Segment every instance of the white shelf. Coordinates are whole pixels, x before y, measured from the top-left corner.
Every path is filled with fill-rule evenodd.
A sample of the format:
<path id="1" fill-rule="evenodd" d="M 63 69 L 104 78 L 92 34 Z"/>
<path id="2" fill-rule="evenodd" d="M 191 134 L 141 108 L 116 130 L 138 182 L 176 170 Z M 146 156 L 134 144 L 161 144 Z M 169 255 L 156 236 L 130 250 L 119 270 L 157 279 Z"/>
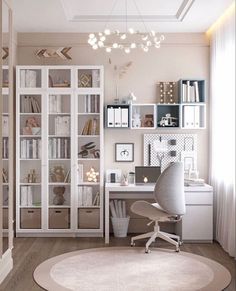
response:
<path id="1" fill-rule="evenodd" d="M 89 208 L 100 209 L 100 206 L 96 206 L 92 205 L 94 206 L 79 206 L 76 208 L 81 209 L 85 209 Z"/>
<path id="2" fill-rule="evenodd" d="M 16 235 L 23 236 L 65 235 L 70 236 L 86 236 L 90 234 L 94 236 L 101 236 L 103 232 L 103 189 L 103 175 L 100 176 L 101 182 L 96 183 L 84 182 L 78 185 L 87 186 L 97 186 L 93 191 L 99 188 L 100 194 L 100 206 L 91 206 L 82 208 L 90 208 L 99 209 L 100 216 L 99 221 L 100 229 L 78 229 L 78 223 L 79 215 L 77 206 L 78 200 L 77 166 L 80 162 L 84 164 L 84 175 L 92 164 L 96 164 L 98 173 L 103 173 L 103 78 L 103 67 L 99 66 L 17 66 L 16 85 L 16 165 Z M 21 142 L 23 138 L 41 140 L 41 152 L 40 159 L 29 159 L 21 158 Z M 78 88 L 78 70 L 88 70 L 93 74 L 92 70 L 99 70 L 100 74 L 100 88 Z M 53 158 L 49 151 L 49 143 L 54 138 L 63 138 L 68 139 L 70 158 Z M 51 223 L 52 216 L 49 209 L 62 209 L 62 214 L 58 213 L 57 215 L 62 215 L 66 212 L 70 213 L 69 229 L 53 229 L 49 228 L 49 218 Z M 40 87 L 34 88 L 24 88 L 20 86 L 20 70 L 40 70 L 37 72 L 39 80 Z M 93 139 L 100 151 L 100 159 L 94 158 L 80 158 L 78 155 L 79 146 L 84 143 L 88 139 Z M 41 131 L 40 135 L 21 135 L 24 121 L 29 116 L 37 116 L 41 121 Z M 99 119 L 99 135 L 79 135 L 82 126 L 81 122 L 86 121 L 86 116 L 92 118 L 93 116 Z M 39 104 L 41 112 L 29 113 L 31 112 L 20 112 L 22 99 L 24 95 L 35 95 Z M 69 182 L 51 182 L 50 171 L 52 166 L 64 166 L 65 173 L 70 170 L 70 175 Z M 79 95 L 91 95 L 94 94 L 99 95 L 98 101 L 99 101 L 98 111 L 102 113 L 94 112 L 86 113 L 84 105 L 85 99 L 80 100 Z M 63 135 L 56 135 L 55 124 L 54 120 L 59 116 L 70 116 L 70 127 L 69 134 Z M 21 206 L 21 186 L 32 186 L 33 202 L 37 201 L 41 203 L 39 206 Z M 65 187 L 65 191 L 64 196 L 66 205 L 52 205 L 54 196 L 53 187 Z M 22 215 L 34 215 L 39 224 L 35 228 L 23 226 L 21 219 Z M 70 82 L 70 87 L 48 87 L 49 73 L 56 81 L 67 80 Z M 24 179 L 32 169 L 35 169 L 37 177 L 41 182 L 33 183 L 24 183 Z M 49 99 L 50 95 L 62 95 L 61 102 L 55 111 L 50 105 Z M 28 214 L 27 209 L 33 209 L 32 213 Z"/>
<path id="3" fill-rule="evenodd" d="M 76 185 L 80 186 L 84 186 L 88 185 L 89 186 L 90 185 L 92 186 L 95 185 L 93 186 L 100 185 L 100 182 L 78 182 L 78 184 Z"/>

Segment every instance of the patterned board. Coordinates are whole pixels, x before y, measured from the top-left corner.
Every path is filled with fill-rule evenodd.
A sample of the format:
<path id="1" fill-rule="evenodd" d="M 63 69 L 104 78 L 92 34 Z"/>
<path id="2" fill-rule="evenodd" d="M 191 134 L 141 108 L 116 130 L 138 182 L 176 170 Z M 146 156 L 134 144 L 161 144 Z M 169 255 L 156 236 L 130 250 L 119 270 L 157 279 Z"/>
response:
<path id="1" fill-rule="evenodd" d="M 187 171 L 191 163 L 192 167 L 192 170 L 197 170 L 197 134 L 144 134 L 144 166 L 160 166 L 161 163 L 161 172 L 172 162 L 183 161 L 185 166 L 185 171 Z M 166 146 L 166 152 L 159 152 L 159 155 L 154 149 L 154 140 L 165 141 Z M 162 161 L 160 162 L 160 157 L 163 157 Z M 148 153 L 150 148 L 150 154 Z"/>

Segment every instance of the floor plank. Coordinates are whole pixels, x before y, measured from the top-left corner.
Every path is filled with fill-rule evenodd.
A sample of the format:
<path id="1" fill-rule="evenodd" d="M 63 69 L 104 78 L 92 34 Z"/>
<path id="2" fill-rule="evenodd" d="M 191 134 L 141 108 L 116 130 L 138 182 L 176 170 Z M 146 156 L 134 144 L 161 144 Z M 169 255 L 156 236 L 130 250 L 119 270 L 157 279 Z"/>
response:
<path id="1" fill-rule="evenodd" d="M 64 253 L 83 249 L 105 247 L 104 240 L 103 238 L 15 238 L 14 243 L 13 255 L 14 267 L 12 271 L 0 286 L 0 291 L 36 291 L 43 290 L 34 282 L 32 274 L 35 268 L 42 262 L 47 259 Z M 232 280 L 230 285 L 224 290 L 229 291 L 236 291 L 236 274 L 235 260 L 229 256 L 220 246 L 217 242 L 212 244 L 185 244 L 181 246 L 181 250 L 192 253 L 204 256 L 214 260 L 222 264 L 231 272 Z M 129 246 L 130 242 L 130 237 L 125 238 L 111 238 L 111 242 L 109 246 Z M 162 241 L 158 241 L 155 244 L 156 247 L 171 248 L 173 247 Z M 135 244 L 138 246 L 144 246 L 144 241 L 140 241 Z"/>

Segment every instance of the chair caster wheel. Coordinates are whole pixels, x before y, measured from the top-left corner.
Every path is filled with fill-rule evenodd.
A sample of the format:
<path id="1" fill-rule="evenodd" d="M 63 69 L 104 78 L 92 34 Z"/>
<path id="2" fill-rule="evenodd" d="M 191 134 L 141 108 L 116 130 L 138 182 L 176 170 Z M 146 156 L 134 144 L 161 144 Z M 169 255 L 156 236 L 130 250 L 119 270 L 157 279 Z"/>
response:
<path id="1" fill-rule="evenodd" d="M 145 249 L 145 253 L 148 254 L 152 252 L 148 249 Z"/>
<path id="2" fill-rule="evenodd" d="M 179 241 L 179 245 L 180 247 L 183 243 L 183 241 Z"/>
<path id="3" fill-rule="evenodd" d="M 175 252 L 180 252 L 180 249 L 176 249 Z"/>
<path id="4" fill-rule="evenodd" d="M 132 247 L 136 246 L 135 245 L 134 241 L 133 243 L 131 242 L 130 246 Z"/>

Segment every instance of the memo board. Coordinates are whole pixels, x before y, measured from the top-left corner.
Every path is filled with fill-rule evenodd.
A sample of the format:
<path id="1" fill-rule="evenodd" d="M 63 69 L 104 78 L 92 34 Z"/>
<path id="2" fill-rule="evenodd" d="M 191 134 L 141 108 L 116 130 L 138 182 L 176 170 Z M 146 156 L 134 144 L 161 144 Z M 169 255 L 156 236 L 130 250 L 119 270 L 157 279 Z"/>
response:
<path id="1" fill-rule="evenodd" d="M 197 170 L 197 134 L 144 134 L 144 166 L 161 166 L 161 172 L 172 162 L 183 161 L 184 165 L 185 172 L 187 172 L 191 164 L 191 170 Z M 157 153 L 154 149 L 153 142 L 156 140 L 165 141 L 166 147 L 166 151 L 163 155 L 163 158 L 161 164 Z"/>

